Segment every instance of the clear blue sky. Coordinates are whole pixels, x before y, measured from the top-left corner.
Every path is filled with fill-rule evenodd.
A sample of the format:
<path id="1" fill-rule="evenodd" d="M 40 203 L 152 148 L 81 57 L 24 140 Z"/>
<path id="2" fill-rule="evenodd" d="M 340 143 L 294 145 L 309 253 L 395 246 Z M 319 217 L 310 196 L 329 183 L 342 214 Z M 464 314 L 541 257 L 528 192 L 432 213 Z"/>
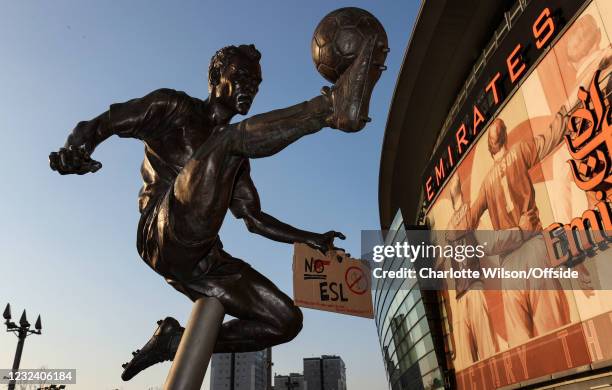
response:
<path id="1" fill-rule="evenodd" d="M 371 109 L 372 123 L 361 133 L 349 134 L 327 129 L 299 141 L 274 157 L 252 161 L 253 176 L 266 212 L 299 227 L 321 232 L 334 229 L 347 233 L 346 249 L 358 253 L 360 230 L 378 228 L 378 170 L 384 126 L 396 77 L 419 5 L 417 1 L 180 1 L 106 1 L 60 0 L 4 2 L 0 16 L 0 113 L 1 149 L 0 210 L 0 307 L 10 302 L 16 317 L 26 307 L 31 321 L 41 312 L 45 334 L 28 338 L 21 367 L 77 368 L 78 384 L 72 389 L 142 389 L 162 385 L 170 363 L 154 366 L 128 383 L 120 381 L 121 365 L 151 334 L 156 320 L 170 314 L 185 323 L 191 304 L 143 263 L 136 252 L 137 194 L 141 184 L 139 169 L 144 150 L 140 142 L 112 137 L 93 154 L 104 166 L 97 174 L 82 176 L 61 176 L 48 169 L 47 155 L 61 146 L 76 123 L 105 111 L 110 103 L 136 98 L 162 86 L 180 90 L 205 99 L 207 63 L 215 50 L 230 43 L 255 43 L 262 53 L 263 83 L 250 113 L 254 114 L 290 105 L 317 95 L 325 80 L 315 72 L 310 55 L 310 34 L 323 15 L 336 8 L 352 4 L 372 11 L 385 25 L 392 50 L 387 61 L 388 66 L 373 95 Z M 337 353 L 346 361 L 349 390 L 374 390 L 387 388 L 374 321 L 305 309 L 305 330 L 291 343 L 273 349 L 274 373 L 301 372 L 303 357 Z M 253 235 L 229 215 L 221 233 L 226 251 L 246 260 L 291 295 L 291 247 Z M 1 328 L 0 333 L 0 367 L 11 367 L 16 339 Z"/>

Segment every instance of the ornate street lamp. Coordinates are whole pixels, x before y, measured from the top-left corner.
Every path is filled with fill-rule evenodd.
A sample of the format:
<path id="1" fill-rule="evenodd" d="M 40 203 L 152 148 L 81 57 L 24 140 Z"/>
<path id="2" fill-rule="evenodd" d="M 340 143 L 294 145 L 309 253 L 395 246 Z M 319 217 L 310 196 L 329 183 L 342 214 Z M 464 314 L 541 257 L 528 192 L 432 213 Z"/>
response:
<path id="1" fill-rule="evenodd" d="M 42 326 L 40 314 L 38 317 L 35 324 L 35 330 L 30 330 L 30 324 L 27 320 L 26 311 L 24 310 L 19 321 L 19 325 L 18 325 L 11 321 L 11 311 L 10 304 L 7 304 L 3 314 L 5 320 L 5 324 L 7 328 L 7 332 L 12 332 L 18 337 L 18 341 L 12 369 L 14 374 L 18 369 L 19 367 L 24 344 L 26 337 L 32 334 L 41 334 Z M 16 383 L 14 379 L 9 382 L 8 390 L 14 390 Z"/>

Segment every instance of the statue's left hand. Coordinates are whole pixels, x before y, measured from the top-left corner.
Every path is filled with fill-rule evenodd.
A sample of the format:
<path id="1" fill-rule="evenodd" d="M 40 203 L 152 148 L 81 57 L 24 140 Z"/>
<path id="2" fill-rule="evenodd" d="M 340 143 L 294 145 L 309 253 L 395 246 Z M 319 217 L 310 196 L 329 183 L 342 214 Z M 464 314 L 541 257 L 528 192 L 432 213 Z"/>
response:
<path id="1" fill-rule="evenodd" d="M 93 173 L 97 171 L 102 167 L 101 163 L 91 158 L 84 146 L 76 147 L 71 145 L 67 148 L 60 148 L 58 152 L 52 152 L 49 156 L 49 163 L 52 170 L 56 171 L 62 175 L 73 174 L 82 175 L 88 173 Z"/>
<path id="2" fill-rule="evenodd" d="M 340 232 L 334 231 L 329 231 L 322 234 L 316 234 L 311 237 L 304 242 L 311 247 L 320 251 L 325 254 L 331 250 L 342 251 L 344 252 L 344 249 L 340 248 L 334 246 L 334 239 L 338 238 L 342 240 L 346 239 L 345 235 Z"/>

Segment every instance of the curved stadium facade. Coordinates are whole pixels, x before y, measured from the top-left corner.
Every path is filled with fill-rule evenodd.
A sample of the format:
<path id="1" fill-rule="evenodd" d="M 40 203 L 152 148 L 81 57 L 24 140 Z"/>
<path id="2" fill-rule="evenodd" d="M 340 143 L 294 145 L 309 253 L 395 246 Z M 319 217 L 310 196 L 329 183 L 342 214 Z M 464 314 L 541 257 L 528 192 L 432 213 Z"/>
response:
<path id="1" fill-rule="evenodd" d="M 379 191 L 380 219 L 386 245 L 406 240 L 406 230 L 426 225 L 444 231 L 467 212 L 478 224 L 471 227 L 496 231 L 515 228 L 528 212 L 535 230 L 568 234 L 569 244 L 564 250 L 583 259 L 594 284 L 612 271 L 612 249 L 588 236 L 589 253 L 574 228 L 598 226 L 603 230 L 612 231 L 612 163 L 612 129 L 608 96 L 612 91 L 612 0 L 489 1 L 485 0 L 423 1 L 403 62 L 388 118 L 381 159 Z M 592 292 L 579 285 L 549 294 L 513 294 L 501 289 L 440 292 L 421 290 L 417 281 L 406 279 L 378 279 L 374 281 L 375 318 L 390 388 L 394 390 L 415 389 L 597 389 L 612 388 L 612 291 L 595 288 Z M 491 256 L 490 261 L 508 265 L 526 247 L 542 243 L 531 239 L 523 247 Z M 411 266 L 398 259 L 383 263 L 390 270 Z M 590 117 L 585 123 L 572 119 Z"/>

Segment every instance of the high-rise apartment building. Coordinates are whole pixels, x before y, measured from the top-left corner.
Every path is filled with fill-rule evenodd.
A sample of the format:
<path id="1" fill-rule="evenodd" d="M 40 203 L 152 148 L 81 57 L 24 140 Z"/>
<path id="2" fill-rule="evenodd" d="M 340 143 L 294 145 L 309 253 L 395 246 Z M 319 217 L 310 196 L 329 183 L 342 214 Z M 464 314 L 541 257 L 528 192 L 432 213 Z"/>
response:
<path id="1" fill-rule="evenodd" d="M 270 375 L 271 349 L 261 351 L 244 353 L 228 353 L 214 354 L 211 363 L 211 375 L 210 390 L 269 390 L 270 386 Z"/>
<path id="2" fill-rule="evenodd" d="M 304 358 L 304 378 L 308 390 L 346 390 L 346 370 L 345 365 L 341 357 L 337 356 L 324 355 L 320 357 L 308 358 Z"/>

